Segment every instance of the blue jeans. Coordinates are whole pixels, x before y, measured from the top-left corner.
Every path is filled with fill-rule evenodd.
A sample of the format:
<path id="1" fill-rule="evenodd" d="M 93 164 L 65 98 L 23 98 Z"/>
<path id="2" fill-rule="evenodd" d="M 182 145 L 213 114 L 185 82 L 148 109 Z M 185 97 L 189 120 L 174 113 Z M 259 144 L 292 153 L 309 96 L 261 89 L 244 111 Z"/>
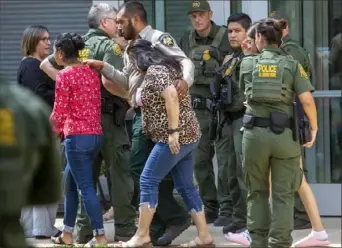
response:
<path id="1" fill-rule="evenodd" d="M 64 173 L 65 186 L 64 195 L 65 195 L 64 202 L 64 224 L 63 231 L 72 233 L 74 228 L 79 203 L 78 192 L 79 188 L 87 214 L 90 220 L 94 236 L 104 234 L 104 229 L 102 215 L 101 205 L 96 193 L 95 186 L 93 182 L 92 167 L 93 161 L 100 151 L 103 140 L 103 135 L 68 135 L 64 141 L 67 164 Z"/>
<path id="2" fill-rule="evenodd" d="M 178 154 L 172 154 L 168 144 L 161 143 L 157 143 L 150 154 L 140 178 L 140 205 L 147 204 L 151 208 L 156 208 L 158 204 L 158 187 L 163 178 L 170 172 L 174 182 L 175 187 L 180 195 L 181 195 L 186 205 L 189 212 L 194 211 L 196 212 L 203 211 L 203 204 L 198 191 L 194 186 L 193 179 L 193 157 L 192 152 L 198 145 L 198 141 L 197 143 L 181 145 L 180 150 Z"/>

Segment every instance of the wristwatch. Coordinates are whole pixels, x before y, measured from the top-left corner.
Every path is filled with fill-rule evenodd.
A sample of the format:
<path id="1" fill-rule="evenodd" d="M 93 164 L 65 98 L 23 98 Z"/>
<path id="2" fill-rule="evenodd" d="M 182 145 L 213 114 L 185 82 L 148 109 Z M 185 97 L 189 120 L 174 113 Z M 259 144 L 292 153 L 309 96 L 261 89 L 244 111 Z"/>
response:
<path id="1" fill-rule="evenodd" d="M 176 132 L 179 132 L 179 128 L 168 128 L 168 132 L 167 130 L 168 134 L 172 134 Z"/>

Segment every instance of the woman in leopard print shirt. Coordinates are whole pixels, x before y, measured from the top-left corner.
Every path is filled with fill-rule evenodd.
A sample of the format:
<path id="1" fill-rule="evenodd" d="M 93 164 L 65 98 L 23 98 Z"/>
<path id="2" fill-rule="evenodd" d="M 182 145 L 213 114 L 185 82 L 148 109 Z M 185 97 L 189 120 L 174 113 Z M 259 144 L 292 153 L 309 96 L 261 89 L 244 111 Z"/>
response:
<path id="1" fill-rule="evenodd" d="M 127 242 L 123 243 L 123 247 L 136 247 L 150 242 L 149 227 L 158 203 L 158 186 L 162 179 L 170 172 L 173 178 L 176 189 L 181 194 L 198 230 L 199 236 L 183 246 L 190 247 L 213 244 L 213 239 L 209 233 L 203 209 L 203 204 L 198 192 L 193 183 L 193 163 L 192 152 L 197 146 L 201 135 L 198 121 L 192 108 L 189 94 L 179 96 L 174 85 L 175 80 L 182 78 L 181 67 L 174 57 L 167 56 L 149 42 L 145 40 L 136 40 L 131 42 L 127 50 L 131 62 L 136 69 L 146 74 L 142 83 L 133 87 L 131 95 L 135 96 L 136 103 L 141 106 L 143 121 L 143 131 L 156 143 L 146 163 L 140 179 L 140 208 L 139 225 L 135 236 Z"/>

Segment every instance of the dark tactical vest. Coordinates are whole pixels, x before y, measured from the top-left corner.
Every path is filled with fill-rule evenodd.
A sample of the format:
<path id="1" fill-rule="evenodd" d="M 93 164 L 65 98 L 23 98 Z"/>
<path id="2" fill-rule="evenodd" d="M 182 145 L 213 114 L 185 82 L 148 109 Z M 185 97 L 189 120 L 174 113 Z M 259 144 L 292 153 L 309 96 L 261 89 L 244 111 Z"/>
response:
<path id="1" fill-rule="evenodd" d="M 289 84 L 284 84 L 283 75 L 286 68 L 290 71 L 293 71 L 293 64 L 289 62 L 286 56 L 275 54 L 271 52 L 265 51 L 261 55 L 253 57 L 253 63 L 252 82 L 246 82 L 246 95 L 247 99 L 255 102 L 264 103 L 279 103 L 292 104 L 293 100 L 294 100 L 293 83 Z"/>
<path id="2" fill-rule="evenodd" d="M 222 60 L 222 56 L 218 48 L 219 48 L 223 38 L 226 31 L 226 27 L 221 26 L 215 37 L 213 41 L 210 45 L 197 45 L 195 37 L 195 32 L 194 30 L 189 33 L 189 39 L 190 51 L 188 57 L 191 59 L 195 66 L 194 79 L 195 77 L 194 84 L 201 85 L 208 85 L 215 80 L 216 74 L 215 69 L 219 67 Z"/>
<path id="3" fill-rule="evenodd" d="M 225 112 L 236 112 L 242 110 L 244 107 L 243 102 L 245 99 L 244 92 L 240 90 L 239 85 L 239 71 L 241 62 L 243 58 L 243 53 L 242 52 L 238 53 L 235 53 L 231 55 L 227 55 L 225 59 L 221 68 L 223 68 L 221 72 L 222 79 L 221 82 L 220 98 L 221 102 L 221 109 Z M 226 91 L 231 93 L 231 101 L 226 102 L 224 98 Z"/>

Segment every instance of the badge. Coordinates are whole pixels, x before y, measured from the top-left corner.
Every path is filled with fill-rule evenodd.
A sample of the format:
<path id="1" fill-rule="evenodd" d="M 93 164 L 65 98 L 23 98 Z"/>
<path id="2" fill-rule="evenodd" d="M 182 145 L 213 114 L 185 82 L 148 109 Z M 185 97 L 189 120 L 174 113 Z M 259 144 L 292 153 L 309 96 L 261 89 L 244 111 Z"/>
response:
<path id="1" fill-rule="evenodd" d="M 194 8 L 199 8 L 200 6 L 200 2 L 198 1 L 193 1 L 192 6 Z"/>
<path id="2" fill-rule="evenodd" d="M 307 80 L 309 80 L 308 76 L 301 64 L 299 62 L 298 67 L 301 77 Z"/>
<path id="3" fill-rule="evenodd" d="M 271 17 L 275 16 L 276 12 L 274 11 L 273 11 L 269 13 L 269 17 Z"/>
<path id="4" fill-rule="evenodd" d="M 206 50 L 203 52 L 203 56 L 202 57 L 204 61 L 208 61 L 211 57 L 209 51 L 210 50 Z"/>
<path id="5" fill-rule="evenodd" d="M 10 146 L 15 144 L 16 140 L 15 134 L 15 130 L 14 119 L 12 111 L 9 109 L 0 109 L 0 145 L 5 146 Z"/>
<path id="6" fill-rule="evenodd" d="M 161 43 L 162 44 L 168 47 L 170 47 L 174 46 L 175 43 L 174 42 L 173 38 L 168 34 L 163 34 L 159 39 L 159 40 Z"/>
<path id="7" fill-rule="evenodd" d="M 119 45 L 115 43 L 113 46 L 113 50 L 116 55 L 121 56 L 121 49 Z"/>
<path id="8" fill-rule="evenodd" d="M 89 49 L 87 48 L 80 50 L 78 56 L 79 54 L 79 58 L 81 61 L 86 60 L 89 58 Z"/>

